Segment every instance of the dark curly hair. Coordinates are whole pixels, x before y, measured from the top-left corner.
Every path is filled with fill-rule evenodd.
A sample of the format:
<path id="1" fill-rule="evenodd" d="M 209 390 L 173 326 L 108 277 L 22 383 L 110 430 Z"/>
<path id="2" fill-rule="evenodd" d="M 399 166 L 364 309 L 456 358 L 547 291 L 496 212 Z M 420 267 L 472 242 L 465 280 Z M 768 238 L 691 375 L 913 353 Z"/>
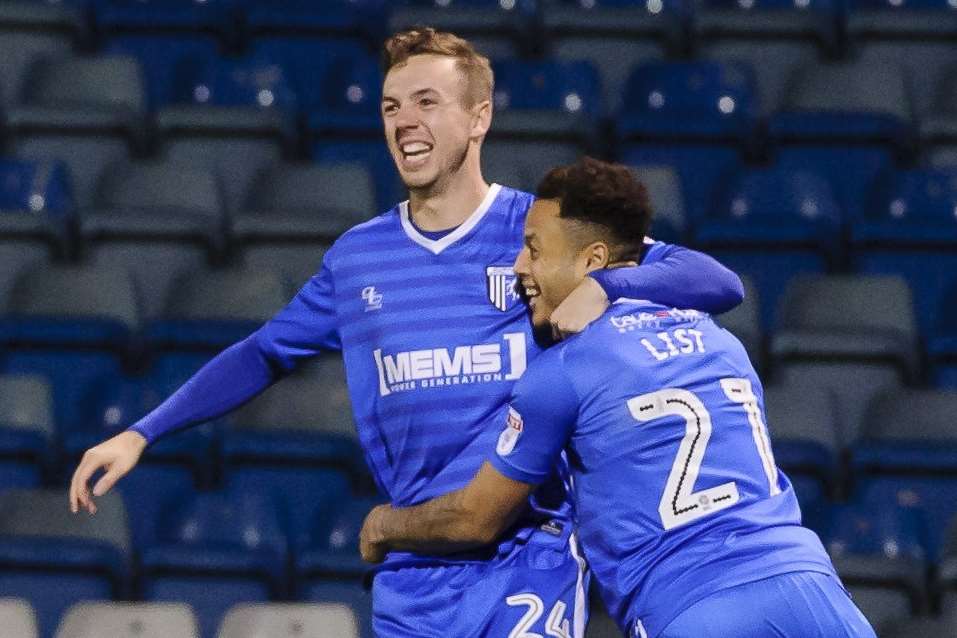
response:
<path id="1" fill-rule="evenodd" d="M 638 260 L 652 217 L 652 211 L 647 189 L 627 166 L 605 162 L 586 156 L 573 164 L 552 169 L 542 180 L 537 188 L 536 197 L 544 199 L 557 199 L 560 203 L 560 218 L 574 221 L 580 247 L 597 240 L 607 241 L 611 250 L 611 261 Z"/>
<path id="2" fill-rule="evenodd" d="M 431 27 L 416 27 L 393 35 L 385 41 L 382 54 L 382 66 L 385 73 L 395 66 L 403 64 L 412 56 L 430 54 L 456 58 L 456 65 L 466 81 L 466 89 L 464 93 L 465 106 L 470 107 L 480 102 L 491 99 L 494 87 L 494 76 L 488 58 L 477 52 L 473 45 L 466 40 L 449 32 L 439 31 Z"/>

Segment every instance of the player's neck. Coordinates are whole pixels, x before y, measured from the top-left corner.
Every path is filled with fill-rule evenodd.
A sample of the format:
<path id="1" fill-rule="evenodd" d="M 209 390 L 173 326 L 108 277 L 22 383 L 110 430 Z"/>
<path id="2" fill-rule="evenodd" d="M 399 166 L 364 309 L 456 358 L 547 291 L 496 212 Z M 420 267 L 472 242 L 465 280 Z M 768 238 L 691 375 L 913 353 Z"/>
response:
<path id="1" fill-rule="evenodd" d="M 418 228 L 425 231 L 439 231 L 457 227 L 466 221 L 482 203 L 488 193 L 489 186 L 481 175 L 481 171 L 477 169 L 470 171 L 462 170 L 443 186 L 426 190 L 410 190 L 409 209 L 413 221 Z"/>

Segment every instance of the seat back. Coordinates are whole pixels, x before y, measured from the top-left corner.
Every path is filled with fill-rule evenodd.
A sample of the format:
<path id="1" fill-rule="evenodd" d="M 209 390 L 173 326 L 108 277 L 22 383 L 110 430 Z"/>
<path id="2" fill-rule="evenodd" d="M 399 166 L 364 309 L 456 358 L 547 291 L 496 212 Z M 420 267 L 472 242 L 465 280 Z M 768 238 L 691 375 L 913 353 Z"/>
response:
<path id="1" fill-rule="evenodd" d="M 197 623 L 193 613 L 188 605 L 172 603 L 83 602 L 69 609 L 57 630 L 56 638 L 99 638 L 103 636 L 116 638 L 199 638 Z"/>
<path id="2" fill-rule="evenodd" d="M 341 638 L 360 638 L 356 616 L 348 606 L 337 603 L 288 603 L 277 604 L 240 605 L 232 608 L 225 617 L 218 633 L 218 638 L 294 638 L 304 635 L 317 636 L 326 635 Z"/>
<path id="3" fill-rule="evenodd" d="M 0 627 L 3 627 L 4 636 L 11 638 L 38 638 L 38 632 L 35 612 L 27 600 L 15 598 L 0 598 Z"/>

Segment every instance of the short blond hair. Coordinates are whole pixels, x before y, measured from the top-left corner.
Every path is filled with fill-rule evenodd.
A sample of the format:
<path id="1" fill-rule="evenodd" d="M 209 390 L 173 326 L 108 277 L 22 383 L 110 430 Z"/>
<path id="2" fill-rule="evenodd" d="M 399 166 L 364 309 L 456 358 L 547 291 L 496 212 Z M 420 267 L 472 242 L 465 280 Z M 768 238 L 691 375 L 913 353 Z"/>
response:
<path id="1" fill-rule="evenodd" d="M 456 66 L 463 75 L 466 82 L 466 89 L 463 94 L 465 106 L 469 107 L 486 100 L 491 100 L 494 87 L 494 76 L 488 58 L 477 52 L 473 45 L 466 40 L 449 32 L 439 31 L 431 27 L 418 27 L 393 34 L 384 44 L 382 61 L 385 74 L 393 67 L 405 63 L 411 56 L 429 54 L 451 57 L 456 59 Z"/>

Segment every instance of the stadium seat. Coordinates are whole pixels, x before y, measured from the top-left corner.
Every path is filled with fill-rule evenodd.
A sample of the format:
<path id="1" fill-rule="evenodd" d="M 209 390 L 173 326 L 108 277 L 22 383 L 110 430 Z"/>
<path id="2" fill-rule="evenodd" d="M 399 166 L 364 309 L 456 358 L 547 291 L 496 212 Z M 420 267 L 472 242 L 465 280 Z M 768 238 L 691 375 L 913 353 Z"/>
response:
<path id="1" fill-rule="evenodd" d="M 737 337 L 744 345 L 753 366 L 759 372 L 764 368 L 764 338 L 760 318 L 761 298 L 751 278 L 742 274 L 741 279 L 744 286 L 745 297 L 742 303 L 730 311 L 717 317 L 718 323 Z"/>
<path id="2" fill-rule="evenodd" d="M 0 375 L 0 489 L 12 487 L 32 488 L 40 486 L 43 468 L 51 462 L 55 432 L 53 417 L 53 400 L 50 386 L 41 375 Z"/>
<path id="3" fill-rule="evenodd" d="M 254 38 L 271 37 L 306 36 L 312 38 L 361 38 L 378 41 L 384 38 L 386 14 L 384 0 L 331 0 L 320 6 L 310 0 L 287 0 L 281 7 L 268 0 L 239 0 L 244 7 L 246 28 Z"/>
<path id="4" fill-rule="evenodd" d="M 957 314 L 953 311 L 957 304 L 957 283 L 943 293 L 941 319 L 939 325 L 939 336 L 930 341 L 929 346 L 930 355 L 935 364 L 935 381 L 938 387 L 957 390 Z"/>
<path id="5" fill-rule="evenodd" d="M 672 167 L 679 176 L 690 223 L 694 225 L 706 217 L 713 208 L 718 186 L 738 172 L 742 163 L 741 154 L 737 149 L 721 144 L 706 145 L 676 142 L 661 143 L 633 141 L 622 146 L 620 161 L 631 166 L 655 165 Z"/>
<path id="6" fill-rule="evenodd" d="M 237 211 L 256 171 L 292 152 L 296 142 L 295 114 L 299 106 L 291 82 L 280 65 L 248 56 L 240 59 L 183 60 L 175 72 L 173 104 L 159 110 L 156 117 L 160 140 L 160 153 L 167 159 L 216 172 L 223 186 L 229 211 Z"/>
<path id="7" fill-rule="evenodd" d="M 121 56 L 42 58 L 31 66 L 20 104 L 10 109 L 7 114 L 7 126 L 10 133 L 12 150 L 20 157 L 33 160 L 62 160 L 68 165 L 77 205 L 82 208 L 90 205 L 96 180 L 106 165 L 118 159 L 126 158 L 143 145 L 145 94 L 139 65 L 134 58 Z"/>
<path id="8" fill-rule="evenodd" d="M 288 300 L 285 287 L 278 275 L 267 270 L 233 268 L 221 270 L 186 272 L 172 289 L 162 314 L 147 328 L 147 334 L 154 347 L 168 351 L 198 349 L 215 352 L 246 337 L 281 309 Z"/>
<path id="9" fill-rule="evenodd" d="M 916 637 L 943 638 L 957 634 L 957 619 L 950 615 L 942 617 L 925 617 L 905 618 L 886 622 L 881 628 L 880 636 L 888 638 L 912 638 Z"/>
<path id="10" fill-rule="evenodd" d="M 358 622 L 352 610 L 346 605 L 334 603 L 282 603 L 267 604 L 238 605 L 227 612 L 216 638 L 297 638 L 304 635 L 311 636 L 335 636 L 339 638 L 360 638 Z"/>
<path id="11" fill-rule="evenodd" d="M 129 578 L 130 544 L 124 504 L 119 494 L 111 493 L 99 498 L 97 516 L 81 516 L 70 514 L 64 490 L 10 490 L 0 494 L 0 504 L 5 514 L 0 520 L 0 596 L 16 596 L 28 599 L 37 612 L 41 638 L 51 638 L 63 612 L 71 605 L 85 599 L 108 599 L 129 594 Z"/>
<path id="12" fill-rule="evenodd" d="M 752 169 L 729 179 L 725 187 L 718 190 L 711 216 L 697 226 L 696 241 L 727 266 L 752 278 L 762 299 L 762 324 L 766 330 L 773 326 L 778 302 L 787 282 L 797 275 L 824 273 L 837 252 L 842 218 L 828 182 L 814 174 L 774 167 L 767 169 Z"/>
<path id="13" fill-rule="evenodd" d="M 585 61 L 529 61 L 514 59 L 494 62 L 495 86 L 493 98 L 495 115 L 494 124 L 489 134 L 490 139 L 525 139 L 532 141 L 544 139 L 567 142 L 576 142 L 586 148 L 592 141 L 592 128 L 603 113 L 599 76 L 593 66 Z"/>
<path id="14" fill-rule="evenodd" d="M 126 272 L 113 269 L 87 266 L 44 266 L 23 272 L 16 280 L 4 317 L 0 319 L 0 344 L 7 348 L 0 351 L 0 371 L 8 373 L 30 373 L 46 375 L 53 389 L 56 426 L 61 433 L 78 426 L 85 414 L 83 402 L 92 384 L 106 378 L 120 377 L 120 365 L 133 333 L 139 327 L 139 315 L 132 281 Z"/>
<path id="15" fill-rule="evenodd" d="M 855 485 L 851 498 L 852 502 L 872 511 L 878 511 L 901 508 L 914 511 L 920 519 L 922 533 L 921 544 L 925 549 L 928 562 L 939 563 L 946 541 L 949 523 L 957 512 L 957 480 L 950 474 L 917 470 L 908 472 L 884 473 L 857 471 L 854 478 Z"/>
<path id="16" fill-rule="evenodd" d="M 133 275 L 144 316 L 156 317 L 176 278 L 213 260 L 224 251 L 224 200 L 219 181 L 213 172 L 181 163 L 152 161 L 114 164 L 100 181 L 93 207 L 81 216 L 81 233 L 87 255 L 94 263 L 127 270 Z"/>
<path id="17" fill-rule="evenodd" d="M 807 480 L 816 481 L 820 486 L 818 490 L 823 494 L 833 493 L 839 476 L 840 458 L 844 446 L 833 395 L 829 391 L 807 384 L 794 384 L 786 386 L 771 385 L 765 388 L 764 403 L 776 463 L 795 483 Z M 817 517 L 822 513 L 805 510 L 805 519 Z"/>
<path id="18" fill-rule="evenodd" d="M 57 631 L 55 638 L 100 638 L 106 635 L 115 638 L 200 638 L 195 617 L 191 609 L 187 605 L 168 603 L 85 602 L 75 605 L 68 610 Z"/>
<path id="19" fill-rule="evenodd" d="M 332 603 L 346 606 L 350 608 L 358 622 L 360 638 L 375 638 L 371 626 L 372 607 L 371 592 L 364 590 L 360 583 L 322 580 L 311 583 L 307 589 L 297 598 L 311 603 L 320 603 L 327 604 Z"/>
<path id="20" fill-rule="evenodd" d="M 38 638 L 36 615 L 31 605 L 25 599 L 7 598 L 0 598 L 0 624 L 4 629 L 4 635 L 10 638 Z"/>
<path id="21" fill-rule="evenodd" d="M 754 71 L 757 81 L 756 86 L 760 99 L 756 101 L 762 117 L 775 111 L 783 104 L 787 78 L 798 68 L 815 64 L 820 60 L 834 54 L 839 43 L 836 16 L 837 6 L 830 0 L 811 0 L 807 2 L 793 2 L 789 0 L 707 0 L 698 6 L 693 26 L 698 55 L 707 59 L 748 64 Z"/>
<path id="22" fill-rule="evenodd" d="M 482 152 L 483 175 L 487 181 L 528 192 L 534 192 L 542 179 L 548 171 L 555 167 L 574 163 L 581 156 L 581 148 L 576 144 L 567 144 L 551 142 L 536 142 L 525 140 L 512 140 L 489 138 L 484 142 Z"/>
<path id="23" fill-rule="evenodd" d="M 910 601 L 912 610 L 917 611 L 923 608 L 926 592 L 927 553 L 922 544 L 924 533 L 921 520 L 917 513 L 906 508 L 889 508 L 874 510 L 866 505 L 856 504 L 833 507 L 824 540 L 832 560 L 845 585 L 892 589 L 905 593 Z"/>
<path id="24" fill-rule="evenodd" d="M 388 22 L 388 32 L 392 33 L 420 25 L 428 25 L 443 31 L 449 31 L 467 39 L 483 54 L 493 59 L 511 57 L 523 49 L 523 45 L 528 43 L 536 7 L 535 0 L 418 0 L 404 0 L 391 3 Z"/>
<path id="25" fill-rule="evenodd" d="M 147 103 L 150 110 L 155 111 L 172 103 L 174 98 L 175 73 L 184 60 L 207 61 L 214 59 L 218 54 L 219 43 L 214 35 L 203 33 L 195 33 L 141 32 L 112 34 L 108 32 L 103 52 L 108 54 L 130 56 L 136 58 L 142 70 L 146 89 Z"/>
<path id="26" fill-rule="evenodd" d="M 327 68 L 323 70 L 319 84 L 320 92 L 318 102 L 308 104 L 308 128 L 314 140 L 330 136 L 375 139 L 378 143 L 382 143 L 381 101 L 383 76 L 378 61 L 370 55 L 362 55 L 355 57 L 338 57 L 330 61 Z"/>
<path id="27" fill-rule="evenodd" d="M 910 290 L 902 279 L 894 277 L 835 276 L 829 277 L 800 276 L 790 282 L 782 299 L 778 320 L 779 329 L 770 343 L 775 379 L 780 382 L 807 381 L 833 391 L 838 398 L 838 410 L 848 443 L 857 439 L 864 411 L 871 398 L 915 377 L 918 360 L 917 330 Z M 848 384 L 847 378 L 854 378 L 856 383 Z"/>
<path id="28" fill-rule="evenodd" d="M 382 499 L 355 498 L 343 501 L 334 508 L 321 511 L 313 520 L 312 534 L 307 543 L 300 547 L 295 558 L 296 578 L 300 594 L 310 601 L 315 599 L 311 589 L 314 585 L 326 583 L 344 584 L 349 582 L 360 585 L 364 573 L 368 567 L 359 556 L 359 533 L 366 515 L 375 506 L 381 503 Z"/>
<path id="29" fill-rule="evenodd" d="M 80 10 L 68 2 L 51 3 L 22 1 L 0 3 L 0 106 L 13 105 L 20 97 L 28 70 L 37 59 L 44 57 L 56 57 L 68 54 L 77 38 L 84 36 Z"/>
<path id="30" fill-rule="evenodd" d="M 207 0 L 203 2 L 195 2 L 191 0 L 93 0 L 96 23 L 103 30 L 109 33 L 208 33 L 225 37 L 231 26 L 233 17 L 232 10 L 236 4 L 235 0 Z"/>
<path id="31" fill-rule="evenodd" d="M 0 159 L 0 307 L 6 298 L 14 279 L 21 270 L 32 265 L 66 253 L 69 247 L 69 232 L 74 212 L 73 195 L 66 167 L 62 162 L 49 161 L 33 162 L 11 159 Z"/>
<path id="32" fill-rule="evenodd" d="M 682 243 L 689 228 L 689 222 L 679 176 L 673 168 L 666 166 L 645 165 L 634 167 L 635 174 L 648 191 L 653 213 L 653 220 L 649 235 L 656 240 L 672 243 Z"/>
<path id="33" fill-rule="evenodd" d="M 855 0 L 850 3 L 847 19 L 847 32 L 852 53 L 868 64 L 874 66 L 897 64 L 905 69 L 913 96 L 916 113 L 922 117 L 931 111 L 938 83 L 946 77 L 947 67 L 957 63 L 957 53 L 951 45 L 951 40 L 957 27 L 957 14 L 946 0 L 921 0 L 900 3 L 887 0 Z"/>
<path id="34" fill-rule="evenodd" d="M 577 0 L 548 0 L 543 11 L 543 26 L 547 47 L 552 56 L 561 60 L 586 60 L 593 64 L 599 72 L 603 89 L 603 101 L 613 112 L 617 112 L 622 103 L 622 90 L 627 75 L 634 66 L 680 52 L 685 45 L 683 23 L 687 13 L 687 4 L 681 0 L 668 0 L 652 3 L 629 0 L 605 0 L 593 2 L 581 2 Z"/>
<path id="35" fill-rule="evenodd" d="M 666 62 L 648 63 L 634 69 L 627 80 L 624 90 L 623 105 L 617 116 L 617 134 L 624 139 L 638 138 L 653 141 L 680 140 L 690 143 L 708 143 L 721 142 L 744 144 L 754 128 L 757 108 L 754 92 L 754 75 L 751 67 L 742 64 L 701 61 L 697 62 Z"/>
<path id="36" fill-rule="evenodd" d="M 361 163 L 293 164 L 279 164 L 262 171 L 253 183 L 243 211 L 234 217 L 232 230 L 244 262 L 257 268 L 276 270 L 299 287 L 320 269 L 322 253 L 340 234 L 353 226 L 374 216 L 378 211 L 375 199 L 375 183 L 368 169 Z"/>
<path id="37" fill-rule="evenodd" d="M 387 147 L 380 139 L 358 139 L 339 141 L 326 141 L 319 139 L 311 149 L 312 158 L 320 163 L 362 163 L 370 170 L 375 182 L 376 213 L 385 212 L 409 196 L 397 170 L 393 159 Z"/>
<path id="38" fill-rule="evenodd" d="M 936 587 L 941 593 L 942 602 L 941 606 L 947 620 L 951 623 L 953 627 L 957 628 L 957 517 L 952 517 L 947 526 L 943 544 L 943 549 L 937 571 Z"/>
<path id="39" fill-rule="evenodd" d="M 855 604 L 873 627 L 881 631 L 880 636 L 884 637 L 884 628 L 901 621 L 909 619 L 913 616 L 912 604 L 906 593 L 894 588 L 866 585 L 848 585 L 846 588 Z"/>
<path id="40" fill-rule="evenodd" d="M 948 170 L 913 170 L 896 173 L 889 180 L 881 180 L 875 189 L 867 216 L 851 227 L 852 260 L 856 270 L 868 274 L 895 274 L 904 277 L 914 292 L 918 320 L 922 332 L 928 339 L 939 334 L 946 320 L 944 310 L 947 291 L 957 285 L 957 219 L 953 216 L 957 201 L 957 168 Z"/>
<path id="41" fill-rule="evenodd" d="M 234 492 L 201 493 L 166 512 L 159 520 L 158 543 L 142 552 L 141 591 L 144 600 L 188 603 L 194 608 L 203 636 L 213 636 L 225 612 L 235 604 L 247 602 L 264 602 L 283 595 L 286 587 L 286 539 L 275 503 L 258 494 Z"/>

